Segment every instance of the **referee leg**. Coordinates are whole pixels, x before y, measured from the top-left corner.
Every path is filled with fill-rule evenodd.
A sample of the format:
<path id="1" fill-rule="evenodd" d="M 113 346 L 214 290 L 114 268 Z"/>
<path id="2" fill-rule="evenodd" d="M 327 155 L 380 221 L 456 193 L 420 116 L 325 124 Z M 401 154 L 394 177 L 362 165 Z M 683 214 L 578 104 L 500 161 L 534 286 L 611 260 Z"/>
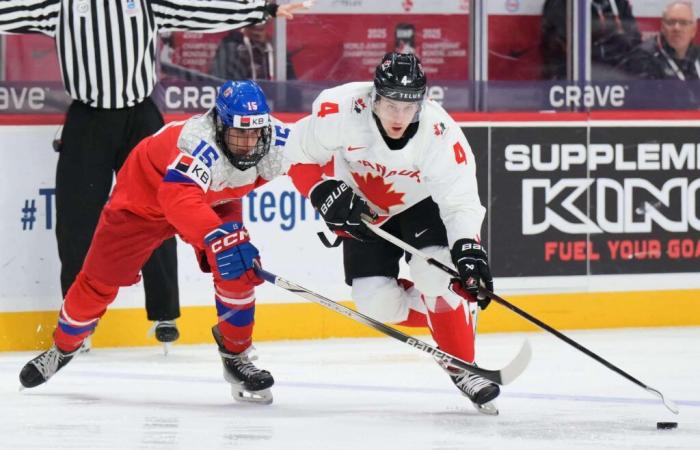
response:
<path id="1" fill-rule="evenodd" d="M 110 141 L 113 137 L 110 133 L 110 121 L 114 116 L 104 115 L 105 111 L 95 110 L 75 100 L 68 110 L 63 130 L 56 175 L 56 232 L 59 256 L 61 263 L 61 286 L 64 297 L 81 268 L 101 212 L 111 190 L 113 167 L 115 154 Z"/>
<path id="2" fill-rule="evenodd" d="M 153 321 L 173 320 L 180 317 L 177 265 L 176 242 L 175 238 L 170 238 L 154 251 L 142 269 L 148 320 Z M 142 139 L 158 131 L 164 124 L 162 116 L 155 105 L 149 98 L 132 108 L 127 122 L 123 145 L 124 150 L 119 156 L 117 170 L 119 169 L 130 152 Z"/>

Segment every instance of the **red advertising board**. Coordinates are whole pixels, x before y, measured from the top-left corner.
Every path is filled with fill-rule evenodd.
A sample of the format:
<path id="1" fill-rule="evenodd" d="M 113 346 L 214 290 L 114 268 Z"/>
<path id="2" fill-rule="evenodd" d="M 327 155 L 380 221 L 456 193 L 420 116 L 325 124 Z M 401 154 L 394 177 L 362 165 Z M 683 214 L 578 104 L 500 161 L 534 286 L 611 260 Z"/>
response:
<path id="1" fill-rule="evenodd" d="M 56 44 L 54 39 L 44 35 L 18 35 L 6 36 L 5 49 L 4 79 L 8 81 L 61 81 L 60 69 L 56 51 Z"/>
<path id="2" fill-rule="evenodd" d="M 297 17 L 287 25 L 288 49 L 297 78 L 304 80 L 319 81 L 323 80 L 344 81 L 365 80 L 370 79 L 375 67 L 385 53 L 396 50 L 408 52 L 414 51 L 422 60 L 425 71 L 432 80 L 468 80 L 468 50 L 469 16 L 465 14 L 442 15 L 394 14 L 390 15 L 370 14 L 325 14 L 321 15 L 305 14 Z"/>

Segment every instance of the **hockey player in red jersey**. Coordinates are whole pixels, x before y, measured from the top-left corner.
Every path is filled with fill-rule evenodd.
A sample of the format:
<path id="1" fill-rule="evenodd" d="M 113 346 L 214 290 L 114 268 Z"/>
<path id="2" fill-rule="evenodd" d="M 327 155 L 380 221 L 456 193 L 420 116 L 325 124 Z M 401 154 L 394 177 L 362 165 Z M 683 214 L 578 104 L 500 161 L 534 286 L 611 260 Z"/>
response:
<path id="1" fill-rule="evenodd" d="M 260 258 L 242 221 L 241 198 L 251 191 L 285 172 L 282 151 L 291 129 L 270 116 L 264 93 L 253 81 L 228 82 L 222 85 L 213 108 L 204 114 L 182 122 L 173 122 L 139 143 L 129 156 L 119 174 L 110 200 L 103 211 L 83 267 L 64 299 L 54 337 L 54 346 L 26 364 L 19 375 L 24 387 L 34 387 L 46 381 L 73 358 L 84 340 L 94 329 L 121 286 L 127 286 L 138 282 L 140 269 L 153 250 L 164 240 L 177 234 L 195 248 L 202 271 L 213 273 L 215 300 L 219 321 L 212 329 L 223 362 L 225 379 L 231 383 L 236 400 L 269 403 L 273 400 L 270 388 L 274 382 L 270 372 L 254 367 L 249 358 L 254 320 L 255 286 L 263 283 L 252 270 Z"/>
<path id="2" fill-rule="evenodd" d="M 289 172 L 297 189 L 308 197 L 331 229 L 342 236 L 346 284 L 352 285 L 352 297 L 360 311 L 378 320 L 408 326 L 428 326 L 440 348 L 469 362 L 474 362 L 474 325 L 467 301 L 474 302 L 479 282 L 493 290 L 487 255 L 478 238 L 485 211 L 478 196 L 473 154 L 463 133 L 441 106 L 425 98 L 426 80 L 419 59 L 411 54 L 388 53 L 376 68 L 374 83 L 350 83 L 322 92 L 314 102 L 312 114 L 297 123 L 287 152 L 294 162 Z M 453 260 L 461 279 L 455 281 L 420 258 L 410 258 L 409 263 L 412 282 L 398 278 L 402 250 L 372 234 L 362 221 L 362 216 L 375 217 L 383 229 L 442 262 Z M 470 399 L 480 412 L 493 415 L 498 412 L 492 401 L 499 395 L 499 386 L 480 377 L 449 367 L 444 367 L 459 390 Z"/>

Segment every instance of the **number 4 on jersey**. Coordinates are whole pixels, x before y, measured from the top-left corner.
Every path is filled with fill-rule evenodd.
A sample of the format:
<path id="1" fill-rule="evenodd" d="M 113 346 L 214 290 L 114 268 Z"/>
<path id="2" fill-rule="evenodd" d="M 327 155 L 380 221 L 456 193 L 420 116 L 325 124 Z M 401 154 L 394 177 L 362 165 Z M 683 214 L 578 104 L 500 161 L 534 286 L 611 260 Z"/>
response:
<path id="1" fill-rule="evenodd" d="M 322 118 L 330 114 L 334 114 L 339 112 L 339 106 L 337 103 L 331 102 L 325 102 L 321 103 L 320 108 L 317 114 L 317 116 Z"/>
<path id="2" fill-rule="evenodd" d="M 453 148 L 455 156 L 455 159 L 458 164 L 464 163 L 466 166 L 467 162 L 466 154 L 464 150 L 464 149 L 459 142 L 458 142 L 454 144 Z"/>

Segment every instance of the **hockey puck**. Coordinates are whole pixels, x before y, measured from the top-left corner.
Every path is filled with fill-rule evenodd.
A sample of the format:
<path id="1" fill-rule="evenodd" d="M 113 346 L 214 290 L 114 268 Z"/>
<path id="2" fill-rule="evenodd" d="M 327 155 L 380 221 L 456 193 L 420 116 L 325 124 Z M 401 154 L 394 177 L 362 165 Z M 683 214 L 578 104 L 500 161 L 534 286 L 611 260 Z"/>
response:
<path id="1" fill-rule="evenodd" d="M 677 422 L 657 422 L 657 429 L 675 429 L 679 426 Z"/>

